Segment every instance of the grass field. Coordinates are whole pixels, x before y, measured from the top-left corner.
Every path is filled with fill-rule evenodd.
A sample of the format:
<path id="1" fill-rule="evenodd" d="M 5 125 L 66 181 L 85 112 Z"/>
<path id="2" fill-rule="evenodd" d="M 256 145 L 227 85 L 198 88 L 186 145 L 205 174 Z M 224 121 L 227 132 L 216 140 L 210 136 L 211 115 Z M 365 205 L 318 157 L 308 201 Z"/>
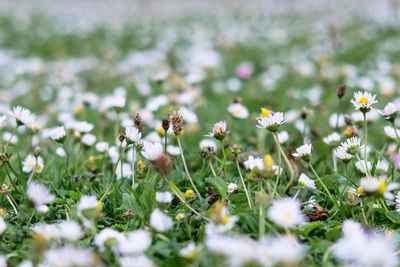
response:
<path id="1" fill-rule="evenodd" d="M 0 14 L 0 238 L 0 266 L 339 266 L 398 266 L 400 211 L 400 132 L 397 111 L 400 105 L 398 81 L 400 77 L 400 30 L 394 4 L 381 21 L 350 9 L 344 12 L 321 10 L 304 14 L 251 14 L 238 10 L 218 15 L 204 12 L 167 17 L 133 17 L 117 25 L 36 14 L 24 18 L 10 12 Z"/>

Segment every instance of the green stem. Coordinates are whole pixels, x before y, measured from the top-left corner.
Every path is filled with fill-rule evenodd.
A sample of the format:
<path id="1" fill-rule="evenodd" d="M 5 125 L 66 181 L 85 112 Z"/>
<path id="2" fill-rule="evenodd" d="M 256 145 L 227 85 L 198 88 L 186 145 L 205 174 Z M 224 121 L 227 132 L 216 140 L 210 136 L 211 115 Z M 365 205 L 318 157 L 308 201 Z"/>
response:
<path id="1" fill-rule="evenodd" d="M 285 193 L 289 188 L 292 183 L 293 183 L 294 179 L 294 171 L 292 165 L 286 155 L 281 148 L 281 153 L 285 162 L 289 169 L 290 177 L 290 179 L 288 183 L 285 188 Z"/>
<path id="2" fill-rule="evenodd" d="M 188 208 L 194 213 L 197 215 L 201 216 L 203 218 L 207 221 L 209 222 L 210 220 L 206 217 L 205 217 L 197 211 L 183 199 L 183 198 L 174 188 L 169 181 L 165 175 L 162 176 L 165 183 L 169 185 L 170 188 L 173 192 L 184 205 Z"/>
<path id="3" fill-rule="evenodd" d="M 65 168 L 66 173 L 68 176 L 69 177 L 71 176 L 69 172 L 69 154 L 68 150 L 66 146 L 66 139 L 63 144 L 64 150 L 66 154 L 66 170 Z"/>
<path id="4" fill-rule="evenodd" d="M 223 169 L 224 177 L 226 177 L 226 157 L 224 143 L 223 145 L 223 140 L 219 141 L 221 142 L 221 148 L 223 156 Z"/>
<path id="5" fill-rule="evenodd" d="M 211 159 L 208 159 L 208 163 L 212 173 L 215 178 L 217 176 L 211 161 Z"/>
<path id="6" fill-rule="evenodd" d="M 346 181 L 346 182 L 344 187 L 340 195 L 341 195 L 341 199 L 343 199 L 344 195 L 345 192 L 347 187 L 348 187 L 349 180 L 348 173 L 348 166 L 346 163 L 345 167 Z"/>
<path id="7" fill-rule="evenodd" d="M 99 201 L 102 202 L 109 192 L 110 191 L 116 176 L 117 167 L 119 162 L 120 162 L 122 155 L 126 149 L 126 146 L 123 151 L 120 154 L 115 165 L 114 166 L 111 180 L 105 192 L 102 197 L 101 197 Z"/>
<path id="8" fill-rule="evenodd" d="M 278 155 L 278 171 L 276 179 L 273 190 L 271 198 L 273 199 L 278 186 L 280 177 L 281 169 L 281 165 L 282 161 L 281 156 L 281 147 L 279 142 L 279 138 L 276 132 L 273 133 L 275 138 L 274 139 L 277 147 Z"/>
<path id="9" fill-rule="evenodd" d="M 6 194 L 6 197 L 8 201 L 11 205 L 15 213 L 18 215 L 18 212 L 16 207 L 12 201 L 9 195 L 10 194 Z"/>
<path id="10" fill-rule="evenodd" d="M 371 178 L 372 176 L 367 166 L 367 145 L 368 141 L 367 130 L 367 123 L 366 114 L 367 113 L 363 112 L 364 120 L 364 137 L 365 141 L 364 148 L 364 157 L 366 172 Z"/>
<path id="11" fill-rule="evenodd" d="M 136 148 L 137 147 L 133 146 L 133 151 L 132 166 L 132 190 L 135 186 L 135 168 L 136 160 L 135 162 L 136 154 Z"/>
<path id="12" fill-rule="evenodd" d="M 248 202 L 250 210 L 252 210 L 253 209 L 251 199 L 245 183 L 239 166 L 238 160 L 236 157 L 236 164 L 239 175 L 241 179 L 242 185 L 245 191 L 245 192 Z"/>
<path id="13" fill-rule="evenodd" d="M 325 191 L 333 202 L 336 207 L 338 207 L 337 201 L 335 199 L 331 194 L 330 192 L 322 180 L 316 172 L 311 163 L 309 163 L 310 168 L 312 171 L 314 175 L 317 179 L 324 189 Z"/>
<path id="14" fill-rule="evenodd" d="M 15 135 L 18 128 L 19 127 L 18 124 L 17 125 L 13 130 L 13 131 L 4 147 L 4 152 L 7 152 L 7 148 L 9 145 L 14 135 Z"/>
<path id="15" fill-rule="evenodd" d="M 198 198 L 200 202 L 202 213 L 204 210 L 204 208 L 203 199 L 200 194 L 198 190 L 193 181 L 192 177 L 191 177 L 187 167 L 187 165 L 184 157 L 183 150 L 180 139 L 177 135 L 177 137 L 178 144 L 180 151 L 181 157 L 184 167 L 186 174 L 191 184 L 191 185 L 195 191 Z"/>
<path id="16" fill-rule="evenodd" d="M 167 131 L 165 131 L 164 136 L 164 154 L 167 154 Z"/>

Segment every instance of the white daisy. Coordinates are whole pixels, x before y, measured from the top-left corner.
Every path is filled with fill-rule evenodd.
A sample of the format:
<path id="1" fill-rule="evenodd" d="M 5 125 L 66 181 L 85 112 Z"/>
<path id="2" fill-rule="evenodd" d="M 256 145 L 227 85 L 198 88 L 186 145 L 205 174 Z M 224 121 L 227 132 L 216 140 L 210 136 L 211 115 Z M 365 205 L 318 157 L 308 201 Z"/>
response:
<path id="1" fill-rule="evenodd" d="M 66 134 L 65 130 L 63 126 L 61 126 L 53 129 L 50 133 L 50 135 L 51 139 L 57 142 L 62 143 L 64 142 L 66 135 Z"/>
<path id="2" fill-rule="evenodd" d="M 3 217 L 0 216 L 0 235 L 6 230 L 7 226 L 3 218 Z"/>
<path id="3" fill-rule="evenodd" d="M 94 144 L 96 140 L 96 136 L 92 134 L 84 134 L 81 139 L 82 144 L 83 144 L 88 147 L 90 147 Z"/>
<path id="4" fill-rule="evenodd" d="M 240 119 L 246 119 L 249 117 L 249 113 L 246 107 L 243 105 L 239 103 L 236 103 L 229 105 L 227 110 L 231 113 L 233 117 Z"/>
<path id="5" fill-rule="evenodd" d="M 282 144 L 286 143 L 289 138 L 289 135 L 287 131 L 282 131 L 278 133 L 278 137 L 280 144 Z"/>
<path id="6" fill-rule="evenodd" d="M 129 233 L 128 236 L 120 241 L 118 247 L 119 252 L 124 255 L 138 255 L 143 253 L 150 247 L 151 243 L 151 238 L 150 234 L 146 231 L 141 229 L 137 230 L 136 230 Z"/>
<path id="7" fill-rule="evenodd" d="M 158 209 L 156 209 L 151 213 L 150 218 L 150 224 L 152 228 L 159 232 L 163 232 L 167 231 L 171 229 L 173 225 L 173 223 L 170 217 L 165 214 Z"/>
<path id="8" fill-rule="evenodd" d="M 42 157 L 39 156 L 37 159 L 32 155 L 30 153 L 25 159 L 23 162 L 23 170 L 25 173 L 29 173 L 34 170 L 37 173 L 41 173 L 43 169 L 44 165 Z"/>
<path id="9" fill-rule="evenodd" d="M 248 159 L 249 160 L 244 161 L 244 165 L 246 169 L 253 170 L 255 168 L 257 168 L 259 170 L 263 170 L 264 168 L 264 162 L 262 158 L 258 157 L 254 158 L 251 154 Z"/>
<path id="10" fill-rule="evenodd" d="M 126 139 L 129 144 L 135 144 L 141 139 L 142 135 L 136 127 L 128 126 L 127 128 L 126 126 L 125 133 Z"/>
<path id="11" fill-rule="evenodd" d="M 341 136 L 336 132 L 334 132 L 329 135 L 323 138 L 323 142 L 328 145 L 330 146 L 334 146 L 338 144 L 341 138 Z"/>
<path id="12" fill-rule="evenodd" d="M 227 190 L 228 194 L 230 194 L 237 190 L 237 185 L 235 183 L 231 183 L 227 186 Z"/>
<path id="13" fill-rule="evenodd" d="M 257 127 L 260 128 L 264 128 L 272 132 L 276 132 L 278 130 L 279 126 L 283 124 L 285 121 L 284 117 L 282 112 L 277 112 L 273 113 L 270 113 L 268 116 L 264 117 L 259 117 L 257 120 L 258 124 Z"/>
<path id="14" fill-rule="evenodd" d="M 364 174 L 368 173 L 367 172 L 367 169 L 365 168 L 366 164 L 365 166 L 365 161 L 363 160 L 359 161 L 358 160 L 355 164 L 356 167 L 358 171 Z M 371 171 L 372 167 L 371 162 L 367 161 L 367 167 L 369 172 Z"/>
<path id="15" fill-rule="evenodd" d="M 213 127 L 212 132 L 205 136 L 214 137 L 219 140 L 221 140 L 225 138 L 225 137 L 229 132 L 229 130 L 227 130 L 227 125 L 226 121 L 220 121 L 216 123 L 215 123 Z"/>
<path id="16" fill-rule="evenodd" d="M 311 158 L 311 154 L 312 146 L 311 144 L 305 144 L 297 148 L 296 149 L 296 153 L 291 154 L 295 157 L 301 158 L 302 159 L 307 162 L 309 162 Z"/>
<path id="17" fill-rule="evenodd" d="M 359 92 L 354 92 L 354 97 L 351 101 L 351 102 L 356 109 L 356 110 L 360 110 L 365 113 L 366 112 L 368 112 L 373 104 L 377 103 L 376 96 L 377 95 L 372 95 L 372 94 L 368 92 L 364 92 L 358 91 Z"/>
<path id="18" fill-rule="evenodd" d="M 385 126 L 384 129 L 384 131 L 387 137 L 393 140 L 397 140 L 398 136 L 400 139 L 400 130 L 398 129 L 396 129 L 391 126 Z"/>
<path id="19" fill-rule="evenodd" d="M 173 199 L 173 197 L 171 193 L 169 192 L 156 192 L 156 201 L 159 203 L 171 203 Z"/>
<path id="20" fill-rule="evenodd" d="M 9 114 L 15 118 L 17 122 L 17 125 L 28 125 L 32 123 L 35 119 L 35 115 L 31 113 L 32 112 L 28 109 L 19 106 L 12 108 L 12 111 L 9 111 Z"/>
<path id="21" fill-rule="evenodd" d="M 95 146 L 97 151 L 101 153 L 102 153 L 108 150 L 109 144 L 106 142 L 100 142 L 95 145 L 97 146 Z"/>
<path id="22" fill-rule="evenodd" d="M 122 233 L 110 228 L 105 228 L 99 232 L 95 237 L 94 240 L 94 244 L 101 249 L 99 250 L 103 252 L 106 248 L 106 246 L 113 245 L 117 245 L 126 238 L 124 236 Z"/>
<path id="23" fill-rule="evenodd" d="M 388 171 L 389 167 L 388 163 L 384 160 L 379 160 L 376 165 L 376 172 L 381 172 L 386 173 Z"/>
<path id="24" fill-rule="evenodd" d="M 341 145 L 346 151 L 348 153 L 352 155 L 356 155 L 363 147 L 364 149 L 364 145 L 361 145 L 361 139 L 357 137 L 352 137 L 348 139 L 345 142 L 341 143 Z"/>
<path id="25" fill-rule="evenodd" d="M 315 183 L 315 182 L 306 175 L 303 173 L 302 173 L 299 178 L 298 181 L 299 184 L 307 187 L 314 188 L 314 189 L 316 188 Z"/>
<path id="26" fill-rule="evenodd" d="M 217 148 L 217 144 L 214 140 L 210 139 L 204 139 L 200 141 L 199 146 L 202 151 L 205 148 L 211 148 L 215 151 Z"/>
<path id="27" fill-rule="evenodd" d="M 335 151 L 335 155 L 340 159 L 346 164 L 351 160 L 353 156 L 351 154 L 347 153 L 347 149 L 342 146 L 339 146 Z"/>
<path id="28" fill-rule="evenodd" d="M 305 219 L 301 212 L 300 207 L 300 203 L 294 199 L 288 198 L 284 198 L 286 199 L 276 200 L 268 210 L 268 217 L 275 223 L 280 226 L 284 227 L 291 228 L 305 221 Z"/>
<path id="29" fill-rule="evenodd" d="M 162 144 L 157 142 L 155 143 L 145 142 L 144 145 L 143 149 L 141 152 L 143 156 L 144 157 L 149 160 L 152 161 L 153 161 L 159 158 L 163 153 L 163 148 Z"/>
<path id="30" fill-rule="evenodd" d="M 397 113 L 398 109 L 396 105 L 394 103 L 390 102 L 384 107 L 385 108 L 381 111 L 379 111 L 384 118 L 389 121 L 392 122 L 395 120 Z"/>
<path id="31" fill-rule="evenodd" d="M 46 204 L 50 203 L 55 199 L 54 195 L 50 193 L 50 192 L 43 184 L 39 184 L 34 182 L 30 182 L 28 186 L 27 191 L 27 198 L 34 203 L 36 207 Z"/>

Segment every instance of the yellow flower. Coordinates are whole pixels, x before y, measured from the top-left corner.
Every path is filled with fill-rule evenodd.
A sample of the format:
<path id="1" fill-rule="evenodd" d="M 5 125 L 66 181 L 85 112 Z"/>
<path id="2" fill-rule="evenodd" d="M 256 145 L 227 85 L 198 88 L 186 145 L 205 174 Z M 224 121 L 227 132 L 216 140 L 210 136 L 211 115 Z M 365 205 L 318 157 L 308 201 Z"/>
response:
<path id="1" fill-rule="evenodd" d="M 194 196 L 194 191 L 190 189 L 186 190 L 185 194 L 186 198 L 193 198 Z"/>
<path id="2" fill-rule="evenodd" d="M 145 163 L 144 165 L 143 161 L 139 160 L 137 163 L 137 166 L 139 169 L 143 169 L 145 167 Z"/>
<path id="3" fill-rule="evenodd" d="M 88 160 L 90 161 L 94 161 L 94 156 L 89 156 Z"/>
<path id="4" fill-rule="evenodd" d="M 223 225 L 224 224 L 225 225 L 229 223 L 229 216 L 224 216 L 221 221 Z"/>
<path id="5" fill-rule="evenodd" d="M 158 133 L 161 135 L 165 135 L 165 131 L 161 126 L 158 130 Z"/>
<path id="6" fill-rule="evenodd" d="M 267 154 L 264 158 L 264 164 L 267 169 L 273 168 L 272 167 L 274 162 L 272 157 L 270 156 L 272 155 Z"/>
<path id="7" fill-rule="evenodd" d="M 76 106 L 74 112 L 77 114 L 82 113 L 84 109 L 85 108 L 81 105 L 77 105 L 79 106 Z"/>
<path id="8" fill-rule="evenodd" d="M 363 191 L 362 187 L 358 187 L 357 190 L 357 194 L 361 195 L 362 193 L 363 195 Z"/>
<path id="9" fill-rule="evenodd" d="M 262 117 L 269 117 L 267 116 L 271 113 L 270 112 L 267 108 L 263 108 L 261 109 L 262 113 L 261 112 Z"/>

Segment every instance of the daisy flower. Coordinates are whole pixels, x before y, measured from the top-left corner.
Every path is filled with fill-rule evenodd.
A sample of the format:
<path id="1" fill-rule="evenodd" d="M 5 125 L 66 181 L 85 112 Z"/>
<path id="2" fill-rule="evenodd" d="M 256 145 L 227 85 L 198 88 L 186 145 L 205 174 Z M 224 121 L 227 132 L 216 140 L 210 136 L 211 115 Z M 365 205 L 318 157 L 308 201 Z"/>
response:
<path id="1" fill-rule="evenodd" d="M 126 126 L 125 133 L 126 139 L 128 144 L 135 144 L 141 139 L 142 135 L 136 127 L 128 126 L 127 128 Z"/>
<path id="2" fill-rule="evenodd" d="M 66 132 L 63 126 L 61 126 L 53 129 L 50 133 L 50 138 L 55 141 L 59 143 L 64 143 L 66 136 Z"/>
<path id="3" fill-rule="evenodd" d="M 3 218 L 3 217 L 0 216 L 0 235 L 6 230 L 7 226 Z"/>
<path id="4" fill-rule="evenodd" d="M 346 164 L 350 162 L 353 156 L 354 155 L 350 155 L 352 154 L 347 153 L 347 149 L 345 147 L 341 146 L 339 146 L 335 151 L 335 155 L 340 159 Z"/>
<path id="5" fill-rule="evenodd" d="M 31 113 L 32 112 L 28 109 L 19 106 L 12 108 L 12 111 L 9 111 L 9 114 L 16 119 L 17 124 L 18 126 L 23 125 L 28 125 L 32 123 L 35 119 L 35 115 Z"/>
<path id="6" fill-rule="evenodd" d="M 36 207 L 52 202 L 55 198 L 50 192 L 43 184 L 39 184 L 34 182 L 30 182 L 28 186 L 27 191 L 27 196 L 30 201 L 34 203 Z"/>
<path id="7" fill-rule="evenodd" d="M 312 179 L 309 178 L 306 174 L 302 173 L 299 178 L 298 181 L 299 184 L 307 187 L 314 188 L 314 189 L 316 188 L 315 183 Z"/>
<path id="8" fill-rule="evenodd" d="M 33 155 L 29 154 L 25 159 L 23 163 L 23 170 L 25 173 L 29 173 L 34 170 L 37 173 L 41 173 L 43 169 L 44 165 L 42 157 L 40 156 L 36 158 Z"/>
<path id="9" fill-rule="evenodd" d="M 232 115 L 234 117 L 240 119 L 246 119 L 249 117 L 249 113 L 247 108 L 243 105 L 239 103 L 234 103 L 230 105 L 229 105 L 227 109 Z"/>
<path id="10" fill-rule="evenodd" d="M 172 202 L 173 198 L 172 194 L 169 192 L 156 192 L 156 201 L 159 203 L 168 203 Z"/>
<path id="11" fill-rule="evenodd" d="M 97 143 L 95 147 L 98 152 L 102 153 L 107 151 L 109 147 L 109 144 L 106 142 L 100 142 L 98 143 Z"/>
<path id="12" fill-rule="evenodd" d="M 367 171 L 368 168 L 368 172 L 370 172 L 372 168 L 371 162 L 367 161 L 367 165 L 367 169 L 365 167 L 365 163 L 366 164 L 364 160 L 360 160 L 362 161 L 357 161 L 355 164 L 356 167 L 358 171 L 364 174 L 368 173 L 367 172 Z"/>
<path id="13" fill-rule="evenodd" d="M 100 251 L 104 251 L 108 245 L 113 245 L 113 244 L 117 245 L 126 238 L 124 236 L 122 233 L 110 228 L 105 228 L 99 232 L 95 237 L 94 239 L 94 243 L 98 248 L 99 246 Z"/>
<path id="14" fill-rule="evenodd" d="M 158 209 L 157 208 L 151 213 L 150 218 L 150 224 L 152 228 L 159 232 L 163 232 L 167 231 L 171 229 L 173 225 L 173 223 L 170 217 L 165 214 Z"/>
<path id="15" fill-rule="evenodd" d="M 278 133 L 278 137 L 280 145 L 281 144 L 285 144 L 289 138 L 289 135 L 287 131 L 282 131 Z"/>
<path id="16" fill-rule="evenodd" d="M 275 201 L 269 209 L 268 214 L 269 218 L 276 224 L 282 227 L 291 228 L 305 221 L 305 219 L 301 212 L 300 207 L 300 203 L 294 199 L 288 198 Z"/>
<path id="17" fill-rule="evenodd" d="M 257 127 L 260 128 L 264 128 L 272 132 L 276 132 L 278 130 L 279 126 L 283 124 L 285 121 L 284 117 L 282 112 L 277 112 L 273 113 L 269 113 L 269 115 L 265 117 L 259 117 L 257 120 L 258 124 Z"/>
<path id="18" fill-rule="evenodd" d="M 340 144 L 346 151 L 348 153 L 352 155 L 356 155 L 364 146 L 365 145 L 361 145 L 361 139 L 357 137 L 353 137 L 348 139 L 344 142 Z"/>
<path id="19" fill-rule="evenodd" d="M 323 138 L 323 142 L 328 145 L 331 146 L 336 146 L 339 142 L 341 138 L 341 136 L 336 132 L 334 132 L 329 135 Z"/>
<path id="20" fill-rule="evenodd" d="M 228 194 L 230 194 L 237 190 L 237 185 L 235 183 L 231 183 L 227 186 L 227 190 Z"/>
<path id="21" fill-rule="evenodd" d="M 297 148 L 296 149 L 296 153 L 291 154 L 295 157 L 300 158 L 307 162 L 309 162 L 311 158 L 311 154 L 312 146 L 311 144 L 305 144 Z"/>
<path id="22" fill-rule="evenodd" d="M 124 255 L 136 255 L 144 253 L 150 246 L 151 244 L 151 235 L 147 231 L 140 229 L 139 229 L 129 233 L 128 236 L 120 241 L 118 247 L 119 252 Z"/>
<path id="23" fill-rule="evenodd" d="M 146 142 L 145 141 L 143 149 L 141 152 L 143 156 L 144 157 L 150 161 L 153 161 L 159 158 L 163 153 L 163 147 L 161 143 L 157 142 L 154 143 Z"/>
<path id="24" fill-rule="evenodd" d="M 354 97 L 351 101 L 356 110 L 359 110 L 365 113 L 369 111 L 370 111 L 372 105 L 376 103 L 377 103 L 376 96 L 377 95 L 372 95 L 372 94 L 368 92 L 364 92 L 358 91 L 359 92 L 354 92 Z"/>
<path id="25" fill-rule="evenodd" d="M 84 134 L 81 139 L 82 144 L 83 144 L 88 147 L 90 147 L 94 144 L 96 140 L 96 136 L 92 134 Z"/>
<path id="26" fill-rule="evenodd" d="M 249 160 L 244 161 L 244 165 L 246 169 L 253 170 L 255 168 L 257 168 L 259 170 L 263 170 L 264 168 L 264 162 L 262 158 L 256 157 L 255 159 L 251 154 L 248 159 Z"/>
<path id="27" fill-rule="evenodd" d="M 390 122 L 394 122 L 395 118 L 396 118 L 398 109 L 396 105 L 394 103 L 390 102 L 384 107 L 385 108 L 381 111 L 379 111 L 382 116 L 388 121 Z"/>
<path id="28" fill-rule="evenodd" d="M 229 132 L 229 130 L 227 130 L 227 125 L 226 121 L 220 121 L 216 123 L 215 123 L 213 127 L 212 132 L 205 136 L 214 137 L 219 140 L 223 140 L 225 137 Z"/>
<path id="29" fill-rule="evenodd" d="M 393 140 L 397 140 L 400 136 L 400 130 L 398 129 L 396 129 L 391 126 L 385 126 L 384 129 L 384 131 L 387 137 Z"/>
<path id="30" fill-rule="evenodd" d="M 388 171 L 389 167 L 388 163 L 384 160 L 379 160 L 377 163 L 375 169 L 376 167 L 376 172 L 381 172 L 386 173 Z"/>

